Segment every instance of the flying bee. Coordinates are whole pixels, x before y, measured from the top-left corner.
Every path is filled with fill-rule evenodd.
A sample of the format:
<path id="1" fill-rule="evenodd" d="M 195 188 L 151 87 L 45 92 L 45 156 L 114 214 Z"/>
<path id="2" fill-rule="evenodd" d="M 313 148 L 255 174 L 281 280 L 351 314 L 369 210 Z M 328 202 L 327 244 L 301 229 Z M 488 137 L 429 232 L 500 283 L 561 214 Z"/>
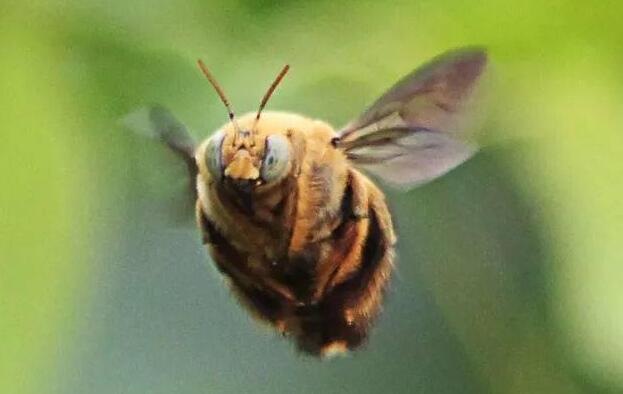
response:
<path id="1" fill-rule="evenodd" d="M 393 185 L 409 188 L 442 175 L 469 158 L 476 150 L 462 132 L 466 104 L 486 66 L 486 52 L 471 48 L 447 52 L 409 74 L 391 88 L 358 117 L 338 131 L 326 122 L 287 112 L 263 112 L 264 106 L 288 70 L 285 66 L 263 98 L 258 111 L 237 118 L 223 91 L 205 65 L 199 60 L 200 68 L 213 86 L 229 113 L 229 121 L 202 143 L 196 144 L 183 126 L 161 107 L 151 108 L 150 118 L 158 136 L 186 162 L 191 175 L 198 227 L 216 266 L 227 279 L 232 291 L 251 314 L 294 340 L 301 351 L 319 356 L 352 350 L 364 343 L 373 320 L 379 313 L 394 264 L 396 237 L 383 192 L 364 172 L 369 172 Z"/>

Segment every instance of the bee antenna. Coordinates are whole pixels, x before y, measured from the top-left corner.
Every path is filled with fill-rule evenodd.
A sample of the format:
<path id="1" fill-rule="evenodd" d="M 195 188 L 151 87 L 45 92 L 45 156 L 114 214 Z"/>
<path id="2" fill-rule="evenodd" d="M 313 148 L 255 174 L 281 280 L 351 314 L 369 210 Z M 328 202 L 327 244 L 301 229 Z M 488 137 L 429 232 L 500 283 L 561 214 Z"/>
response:
<path id="1" fill-rule="evenodd" d="M 261 113 L 270 98 L 278 85 L 284 77 L 288 71 L 290 67 L 287 63 L 282 69 L 273 82 L 264 96 L 260 104 L 256 117 L 257 122 L 260 118 Z"/>
<path id="2" fill-rule="evenodd" d="M 214 77 L 209 71 L 207 67 L 201 59 L 198 59 L 198 63 L 199 67 L 203 73 L 209 81 L 219 96 L 228 111 L 228 115 L 230 120 L 233 124 L 236 130 L 240 131 L 237 123 L 235 120 L 235 116 L 231 106 L 221 87 L 218 83 Z"/>

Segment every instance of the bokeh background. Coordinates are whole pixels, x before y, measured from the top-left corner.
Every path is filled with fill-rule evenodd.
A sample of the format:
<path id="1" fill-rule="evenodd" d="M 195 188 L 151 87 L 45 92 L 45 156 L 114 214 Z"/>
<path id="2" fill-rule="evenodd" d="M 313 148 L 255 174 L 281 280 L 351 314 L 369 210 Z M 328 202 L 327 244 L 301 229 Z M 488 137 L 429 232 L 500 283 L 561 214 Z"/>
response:
<path id="1" fill-rule="evenodd" d="M 622 5 L 613 1 L 587 2 L 575 1 L 471 2 L 446 0 L 397 2 L 355 1 L 67 1 L 2 2 L 0 20 L 0 393 L 623 393 L 623 260 L 621 253 L 623 210 L 623 42 Z M 488 47 L 492 61 L 489 96 L 483 123 L 483 150 L 473 160 L 438 180 L 405 194 L 387 190 L 400 236 L 398 269 L 384 311 L 364 351 L 323 363 L 295 353 L 292 344 L 251 320 L 230 295 L 211 264 L 179 194 L 186 186 L 184 166 L 157 144 L 120 126 L 124 115 L 150 103 L 164 103 L 201 139 L 225 122 L 225 111 L 194 63 L 201 56 L 217 76 L 239 112 L 251 111 L 282 64 L 291 63 L 292 69 L 268 107 L 298 112 L 343 125 L 409 70 L 448 48 L 477 44 Z"/>

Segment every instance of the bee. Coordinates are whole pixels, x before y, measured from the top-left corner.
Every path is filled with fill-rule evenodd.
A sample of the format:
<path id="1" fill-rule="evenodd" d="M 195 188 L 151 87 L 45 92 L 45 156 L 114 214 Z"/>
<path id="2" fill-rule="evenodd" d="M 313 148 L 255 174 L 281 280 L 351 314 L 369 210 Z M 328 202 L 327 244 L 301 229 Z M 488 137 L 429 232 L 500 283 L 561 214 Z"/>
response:
<path id="1" fill-rule="evenodd" d="M 449 51 L 407 75 L 392 87 L 358 117 L 337 131 L 324 121 L 286 112 L 263 112 L 264 107 L 290 67 L 283 68 L 261 101 L 258 111 L 237 118 L 222 89 L 201 60 L 199 66 L 228 110 L 229 120 L 201 144 L 196 144 L 182 125 L 163 107 L 152 107 L 150 117 L 158 136 L 185 161 L 191 175 L 196 219 L 203 241 L 219 271 L 224 275 L 233 293 L 254 317 L 269 324 L 281 333 L 292 338 L 300 351 L 320 357 L 356 349 L 365 342 L 370 328 L 380 311 L 394 264 L 396 236 L 383 191 L 365 174 L 372 174 L 392 185 L 409 188 L 443 175 L 473 155 L 477 148 L 466 139 L 462 127 L 466 104 L 487 64 L 487 53 L 477 47 Z"/>

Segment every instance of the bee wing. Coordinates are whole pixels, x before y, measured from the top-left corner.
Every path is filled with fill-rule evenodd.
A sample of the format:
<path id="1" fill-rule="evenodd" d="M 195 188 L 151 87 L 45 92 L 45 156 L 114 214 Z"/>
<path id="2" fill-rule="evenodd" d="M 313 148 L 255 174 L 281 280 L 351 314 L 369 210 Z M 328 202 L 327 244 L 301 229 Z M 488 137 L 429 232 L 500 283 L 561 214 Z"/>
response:
<path id="1" fill-rule="evenodd" d="M 375 174 L 395 185 L 409 188 L 443 175 L 467 159 L 477 150 L 476 146 L 466 141 L 462 127 L 465 122 L 464 110 L 477 81 L 485 68 L 487 57 L 483 49 L 466 48 L 448 52 L 434 59 L 429 63 L 415 70 L 396 84 L 361 115 L 340 131 L 337 144 L 354 164 Z"/>
<path id="2" fill-rule="evenodd" d="M 169 110 L 162 106 L 158 105 L 152 105 L 154 106 L 142 108 L 129 114 L 122 120 L 122 124 L 126 127 L 140 134 L 159 139 L 163 142 L 174 152 L 185 160 L 192 159 L 194 165 L 194 154 L 196 143 L 183 124 L 174 117 Z"/>
<path id="3" fill-rule="evenodd" d="M 194 157 L 196 145 L 195 141 L 183 124 L 175 118 L 169 110 L 159 105 L 152 105 L 154 106 L 142 108 L 127 115 L 121 121 L 122 125 L 138 134 L 157 139 L 164 143 L 167 147 L 183 160 L 187 167 L 189 178 L 189 193 L 183 196 L 179 196 L 187 207 L 182 208 L 186 211 L 191 212 L 194 207 L 194 203 L 197 197 L 196 182 L 198 170 Z M 186 214 L 179 214 L 180 218 L 186 217 Z"/>

